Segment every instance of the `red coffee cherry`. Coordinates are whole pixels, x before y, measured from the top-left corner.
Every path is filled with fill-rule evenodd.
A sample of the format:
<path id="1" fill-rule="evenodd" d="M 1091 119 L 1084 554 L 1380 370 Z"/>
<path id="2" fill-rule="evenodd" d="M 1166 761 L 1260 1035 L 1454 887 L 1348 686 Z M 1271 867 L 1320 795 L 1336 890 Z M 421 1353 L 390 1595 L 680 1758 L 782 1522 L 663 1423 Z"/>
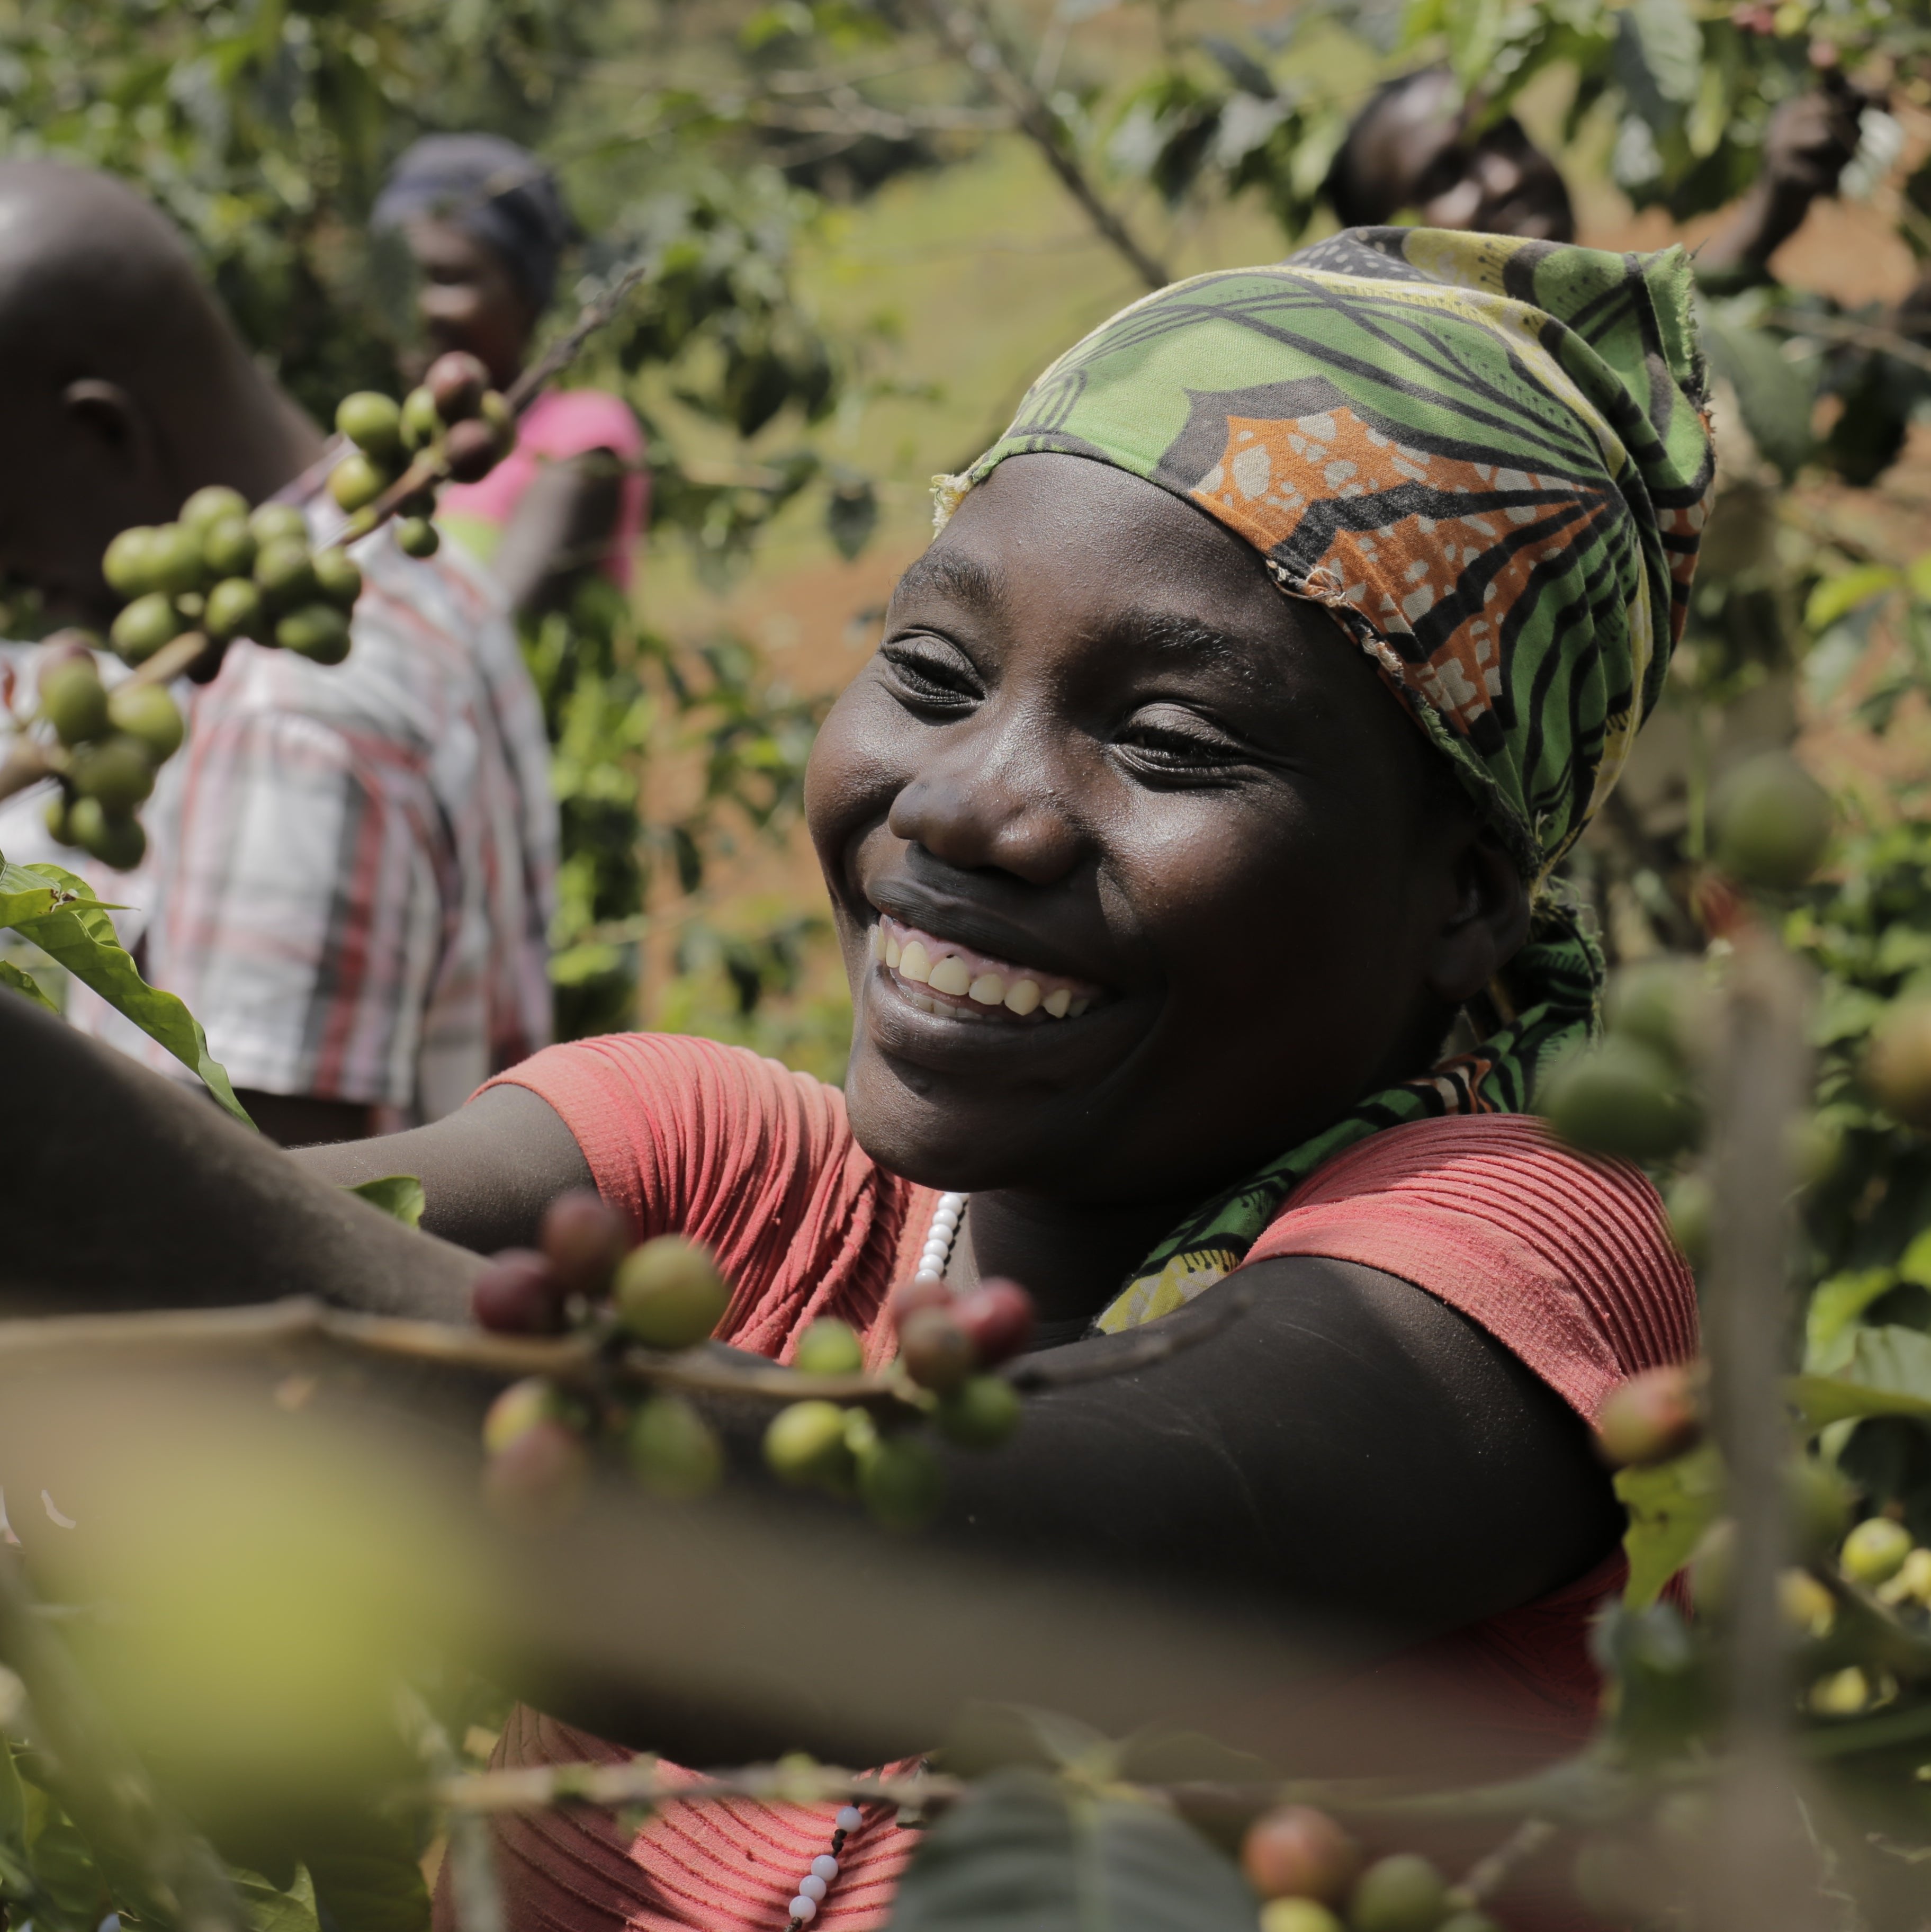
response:
<path id="1" fill-rule="evenodd" d="M 470 419 L 455 424 L 449 431 L 445 440 L 445 452 L 451 477 L 459 484 L 478 482 L 494 467 L 502 452 L 496 433 L 487 423 Z"/>
<path id="2" fill-rule="evenodd" d="M 1335 1904 L 1345 1896 L 1360 1873 L 1363 1862 L 1360 1847 L 1349 1834 L 1326 1813 L 1306 1805 L 1288 1804 L 1266 1813 L 1250 1826 L 1241 1844 L 1240 1862 L 1248 1879 L 1264 1899 L 1293 1896 Z"/>
<path id="3" fill-rule="evenodd" d="M 568 1292 L 546 1256 L 533 1250 L 513 1249 L 499 1252 L 472 1286 L 472 1312 L 479 1326 L 498 1333 L 554 1334 L 564 1326 L 564 1304 Z"/>
<path id="4" fill-rule="evenodd" d="M 483 1492 L 487 1506 L 502 1520 L 519 1529 L 538 1529 L 566 1518 L 580 1505 L 588 1482 L 590 1465 L 589 1450 L 582 1439 L 562 1421 L 548 1418 L 534 1423 L 489 1458 L 483 1475 Z"/>
<path id="5" fill-rule="evenodd" d="M 475 414 L 489 385 L 488 370 L 478 358 L 466 352 L 451 351 L 436 358 L 426 373 L 422 386 L 428 392 L 442 422 L 452 425 Z"/>
<path id="6" fill-rule="evenodd" d="M 567 1292 L 595 1297 L 607 1294 L 616 1268 L 631 1246 L 624 1219 L 605 1204 L 593 1190 L 575 1190 L 558 1198 L 544 1213 L 538 1243 L 555 1276 Z"/>
<path id="7" fill-rule="evenodd" d="M 1612 1467 L 1642 1466 L 1670 1460 L 1693 1448 L 1704 1432 L 1692 1370 L 1683 1365 L 1672 1364 L 1642 1372 L 1623 1382 L 1606 1397 L 1597 1421 L 1599 1452 Z"/>
<path id="8" fill-rule="evenodd" d="M 952 1318 L 973 1342 L 980 1366 L 991 1366 L 1025 1352 L 1030 1344 L 1036 1324 L 1036 1311 L 1030 1293 L 1015 1281 L 997 1277 L 985 1281 L 978 1289 L 960 1298 L 952 1310 Z"/>
<path id="9" fill-rule="evenodd" d="M 898 1285 L 892 1294 L 889 1310 L 895 1330 L 901 1331 L 908 1319 L 916 1312 L 928 1308 L 949 1309 L 955 1299 L 943 1281 L 934 1276 L 920 1275 Z"/>
<path id="10" fill-rule="evenodd" d="M 976 1360 L 973 1344 L 948 1310 L 928 1306 L 913 1312 L 900 1327 L 900 1360 L 910 1378 L 923 1387 L 943 1394 L 960 1386 L 972 1372 Z"/>

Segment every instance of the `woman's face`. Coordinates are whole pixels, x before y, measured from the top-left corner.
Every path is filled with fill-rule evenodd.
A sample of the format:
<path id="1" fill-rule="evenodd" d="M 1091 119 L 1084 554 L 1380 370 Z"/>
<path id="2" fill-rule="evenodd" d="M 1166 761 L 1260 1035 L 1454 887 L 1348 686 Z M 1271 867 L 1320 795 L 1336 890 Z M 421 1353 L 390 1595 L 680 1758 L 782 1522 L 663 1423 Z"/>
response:
<path id="1" fill-rule="evenodd" d="M 506 389 L 520 371 L 535 317 L 523 291 L 496 251 L 451 222 L 427 220 L 409 223 L 404 234 L 419 275 L 416 304 L 427 352 L 424 363 L 449 350 L 465 350 L 483 361 L 496 387 Z"/>
<path id="2" fill-rule="evenodd" d="M 942 536 L 898 584 L 878 654 L 840 699 L 817 743 L 807 784 L 810 825 L 834 901 L 856 1009 L 847 1097 L 860 1142 L 888 1168 L 934 1186 L 1033 1191 L 1092 1202 L 1191 1200 L 1291 1145 L 1378 1085 L 1417 1070 L 1454 1003 L 1477 991 L 1496 962 L 1468 941 L 1473 872 L 1494 874 L 1444 766 L 1361 652 L 1317 607 L 1282 597 L 1249 548 L 1168 492 L 1104 464 L 1063 455 L 1009 458 L 965 500 Z"/>

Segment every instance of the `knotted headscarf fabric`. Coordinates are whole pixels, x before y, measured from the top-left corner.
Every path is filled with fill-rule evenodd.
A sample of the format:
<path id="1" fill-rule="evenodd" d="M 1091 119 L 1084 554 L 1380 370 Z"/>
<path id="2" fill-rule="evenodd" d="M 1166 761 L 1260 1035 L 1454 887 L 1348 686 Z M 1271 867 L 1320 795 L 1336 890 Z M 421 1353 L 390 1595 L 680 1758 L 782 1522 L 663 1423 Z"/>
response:
<path id="1" fill-rule="evenodd" d="M 1531 938 L 1510 965 L 1501 1021 L 1475 1048 L 1381 1093 L 1195 1211 L 1158 1246 L 1096 1324 L 1111 1333 L 1169 1312 L 1234 1268 L 1294 1186 L 1334 1153 L 1385 1127 L 1434 1114 L 1519 1111 L 1529 1105 L 1538 1067 L 1591 1030 L 1602 976 L 1601 956 L 1549 876 L 1613 786 L 1658 695 L 1682 624 L 1715 472 L 1686 254 L 1618 255 L 1549 242 L 1423 229 L 1351 230 L 1274 266 L 1212 273 L 1169 286 L 1123 310 L 1054 363 L 1028 392 L 1006 434 L 962 476 L 937 479 L 940 518 L 1008 456 L 1051 451 L 1109 463 L 1184 497 L 1255 548 L 1283 593 L 1320 602 L 1370 656 L 1505 844 L 1534 892 Z"/>

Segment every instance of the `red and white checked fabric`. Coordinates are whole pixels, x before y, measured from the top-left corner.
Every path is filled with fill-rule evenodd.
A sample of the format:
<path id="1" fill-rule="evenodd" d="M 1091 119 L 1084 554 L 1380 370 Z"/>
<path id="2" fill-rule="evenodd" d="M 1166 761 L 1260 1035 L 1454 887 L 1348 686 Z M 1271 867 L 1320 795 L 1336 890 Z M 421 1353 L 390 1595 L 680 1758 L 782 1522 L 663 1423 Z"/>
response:
<path id="1" fill-rule="evenodd" d="M 116 922 L 150 980 L 184 998 L 237 1087 L 385 1106 L 410 1124 L 451 1112 L 483 1081 L 545 1044 L 551 1027 L 546 934 L 553 898 L 557 834 L 541 710 L 498 591 L 453 545 L 427 562 L 405 558 L 385 530 L 353 548 L 366 579 L 345 664 L 322 668 L 286 652 L 237 644 L 211 685 L 181 687 L 189 734 L 145 812 L 150 856 L 136 874 L 97 878 L 103 896 L 129 904 Z M 68 1009 L 74 1024 L 174 1076 L 183 1070 L 93 995 L 76 986 Z"/>

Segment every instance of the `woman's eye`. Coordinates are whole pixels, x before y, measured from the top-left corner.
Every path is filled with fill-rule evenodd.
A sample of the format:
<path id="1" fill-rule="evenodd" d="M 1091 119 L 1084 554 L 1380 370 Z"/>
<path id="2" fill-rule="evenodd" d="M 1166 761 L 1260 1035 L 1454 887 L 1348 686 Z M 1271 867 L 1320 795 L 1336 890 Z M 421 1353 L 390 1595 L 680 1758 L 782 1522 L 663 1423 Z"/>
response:
<path id="1" fill-rule="evenodd" d="M 898 642 L 884 646 L 882 654 L 902 691 L 913 701 L 927 705 L 954 707 L 977 700 L 982 694 L 979 682 L 970 664 L 955 647 L 932 644 Z"/>
<path id="2" fill-rule="evenodd" d="M 1174 772 L 1219 771 L 1243 760 L 1240 747 L 1202 721 L 1186 722 L 1162 718 L 1135 720 L 1121 733 L 1117 741 L 1123 750 L 1146 768 Z"/>

